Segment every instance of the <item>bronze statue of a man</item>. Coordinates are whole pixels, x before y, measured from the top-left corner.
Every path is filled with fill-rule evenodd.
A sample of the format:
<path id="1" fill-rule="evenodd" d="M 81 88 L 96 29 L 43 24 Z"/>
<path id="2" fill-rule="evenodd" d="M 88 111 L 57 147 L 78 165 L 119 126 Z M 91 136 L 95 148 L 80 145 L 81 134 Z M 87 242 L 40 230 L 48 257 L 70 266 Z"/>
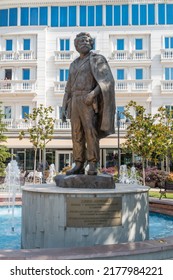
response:
<path id="1" fill-rule="evenodd" d="M 75 38 L 74 42 L 76 50 L 79 52 L 80 56 L 71 63 L 69 71 L 69 76 L 65 90 L 65 93 L 63 101 L 63 109 L 62 120 L 66 122 L 66 117 L 71 118 L 73 149 L 73 157 L 75 162 L 75 166 L 71 170 L 67 171 L 66 175 L 79 174 L 84 174 L 84 164 L 87 159 L 89 166 L 88 175 L 97 175 L 97 164 L 99 161 L 99 140 L 113 133 L 114 133 L 115 102 L 114 81 L 110 68 L 105 58 L 101 55 L 91 52 L 94 42 L 89 33 L 80 33 Z"/>

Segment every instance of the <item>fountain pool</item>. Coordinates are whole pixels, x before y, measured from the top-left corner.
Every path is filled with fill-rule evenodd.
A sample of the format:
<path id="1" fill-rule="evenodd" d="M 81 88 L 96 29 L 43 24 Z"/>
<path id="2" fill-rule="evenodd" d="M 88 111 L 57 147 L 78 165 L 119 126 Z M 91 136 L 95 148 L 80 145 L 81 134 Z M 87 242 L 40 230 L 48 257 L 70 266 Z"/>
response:
<path id="1" fill-rule="evenodd" d="M 15 224 L 15 228 L 13 232 L 11 229 L 11 215 L 8 207 L 1 206 L 3 207 L 0 207 L 0 249 L 20 249 L 21 233 L 21 206 L 15 206 L 14 216 Z M 155 212 L 151 212 L 149 216 L 149 231 L 150 239 L 157 239 L 170 236 L 173 232 L 173 217 L 167 215 L 154 213 Z"/>

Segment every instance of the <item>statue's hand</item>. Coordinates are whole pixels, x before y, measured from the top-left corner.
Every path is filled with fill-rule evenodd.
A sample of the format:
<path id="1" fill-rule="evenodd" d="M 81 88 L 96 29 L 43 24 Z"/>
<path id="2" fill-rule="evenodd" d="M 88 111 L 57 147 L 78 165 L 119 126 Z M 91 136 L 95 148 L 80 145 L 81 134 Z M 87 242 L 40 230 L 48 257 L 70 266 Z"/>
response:
<path id="1" fill-rule="evenodd" d="M 93 100 L 95 96 L 94 97 L 94 93 L 92 90 L 90 93 L 85 96 L 84 101 L 85 104 L 88 105 L 88 106 L 93 104 Z"/>
<path id="2" fill-rule="evenodd" d="M 66 118 L 66 112 L 64 108 L 62 110 L 62 122 L 66 122 L 67 121 Z"/>

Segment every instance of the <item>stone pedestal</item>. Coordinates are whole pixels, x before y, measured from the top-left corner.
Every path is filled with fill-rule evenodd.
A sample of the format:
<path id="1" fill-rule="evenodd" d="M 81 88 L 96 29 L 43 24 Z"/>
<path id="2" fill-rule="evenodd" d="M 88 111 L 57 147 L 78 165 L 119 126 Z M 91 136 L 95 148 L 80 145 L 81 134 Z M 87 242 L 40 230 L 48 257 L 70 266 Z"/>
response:
<path id="1" fill-rule="evenodd" d="M 148 239 L 148 214 L 149 210 L 148 199 L 148 188 L 142 186 L 134 185 L 116 184 L 116 189 L 97 189 L 61 188 L 54 185 L 44 185 L 23 186 L 22 203 L 23 201 L 22 212 L 22 248 L 28 249 L 31 248 L 67 248 L 87 246 L 94 246 L 98 244 L 112 244 L 143 240 Z"/>
<path id="2" fill-rule="evenodd" d="M 72 175 L 68 176 L 64 175 L 57 175 L 54 180 L 56 184 L 58 187 L 67 188 L 80 188 L 85 189 L 83 188 L 90 189 L 114 189 L 115 187 L 115 183 L 112 176 L 111 175 L 101 174 L 96 176 L 86 175 Z"/>

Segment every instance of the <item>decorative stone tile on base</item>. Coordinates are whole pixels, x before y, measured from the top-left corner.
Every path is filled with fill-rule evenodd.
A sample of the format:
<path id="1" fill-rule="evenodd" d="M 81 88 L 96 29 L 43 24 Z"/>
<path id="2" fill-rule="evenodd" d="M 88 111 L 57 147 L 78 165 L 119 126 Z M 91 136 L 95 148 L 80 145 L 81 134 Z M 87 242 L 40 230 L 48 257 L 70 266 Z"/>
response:
<path id="1" fill-rule="evenodd" d="M 55 183 L 56 181 L 56 186 L 63 188 L 77 188 L 96 189 L 114 189 L 115 187 L 115 183 L 112 176 L 110 175 L 104 174 L 100 174 L 102 175 L 92 175 L 94 176 L 88 175 L 69 175 L 71 176 L 63 175 L 57 175 L 54 179 Z"/>

